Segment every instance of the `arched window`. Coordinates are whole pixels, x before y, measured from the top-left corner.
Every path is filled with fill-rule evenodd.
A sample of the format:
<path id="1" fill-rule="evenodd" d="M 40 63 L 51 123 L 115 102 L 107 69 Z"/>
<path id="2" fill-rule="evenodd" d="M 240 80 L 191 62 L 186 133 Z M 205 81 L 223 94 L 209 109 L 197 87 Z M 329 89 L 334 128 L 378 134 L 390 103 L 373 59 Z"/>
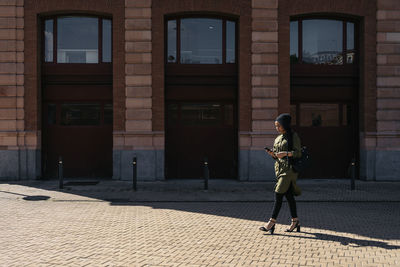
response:
<path id="1" fill-rule="evenodd" d="M 46 19 L 45 18 L 43 28 L 44 45 L 43 62 L 48 63 L 108 63 L 112 62 L 112 24 L 111 19 L 105 18 L 85 16 L 60 16 Z"/>
<path id="2" fill-rule="evenodd" d="M 191 64 L 215 64 L 236 63 L 236 22 L 232 20 L 216 18 L 192 17 L 183 17 L 181 18 L 168 19 L 166 25 L 167 40 L 166 59 L 166 63 Z"/>
<path id="3" fill-rule="evenodd" d="M 320 64 L 334 65 L 353 64 L 355 61 L 357 56 L 355 35 L 355 23 L 351 21 L 342 19 L 308 18 L 297 18 L 290 21 L 290 55 L 291 63 Z"/>

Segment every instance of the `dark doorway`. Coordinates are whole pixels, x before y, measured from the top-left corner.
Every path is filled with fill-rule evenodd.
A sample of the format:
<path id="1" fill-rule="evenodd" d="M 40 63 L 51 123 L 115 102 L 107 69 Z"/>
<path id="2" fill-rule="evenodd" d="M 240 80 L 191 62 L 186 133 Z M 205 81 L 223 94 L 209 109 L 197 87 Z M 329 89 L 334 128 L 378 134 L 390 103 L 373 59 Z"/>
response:
<path id="1" fill-rule="evenodd" d="M 291 30 L 291 113 L 294 117 L 294 125 L 302 140 L 302 144 L 308 147 L 313 159 L 313 166 L 302 175 L 308 178 L 349 178 L 352 159 L 358 162 L 358 112 L 359 64 L 357 22 L 346 19 L 329 19 L 321 17 L 303 17 L 294 19 L 290 24 Z"/>
<path id="2" fill-rule="evenodd" d="M 42 44 L 42 112 L 43 116 L 42 125 L 42 172 L 44 177 L 56 177 L 58 158 L 62 157 L 64 165 L 64 177 L 112 177 L 112 131 L 113 127 L 112 84 L 111 41 L 111 20 L 105 18 L 77 16 L 60 16 L 43 19 Z"/>
<path id="3" fill-rule="evenodd" d="M 207 156 L 211 178 L 237 178 L 237 97 L 236 22 L 227 18 L 189 16 L 169 19 L 165 22 L 166 27 L 165 92 L 166 136 L 165 147 L 166 177 L 171 179 L 178 178 L 201 178 L 203 174 L 203 161 Z"/>
<path id="4" fill-rule="evenodd" d="M 235 147 L 236 141 L 234 122 L 235 113 L 234 108 L 235 104 L 231 102 L 196 102 L 176 101 L 167 104 L 167 114 L 168 120 L 167 124 L 168 134 L 166 147 L 167 151 L 166 155 L 168 170 L 168 177 L 185 178 L 201 178 L 203 174 L 201 167 L 203 160 L 207 157 L 210 168 L 210 176 L 214 178 L 236 178 L 236 151 Z"/>

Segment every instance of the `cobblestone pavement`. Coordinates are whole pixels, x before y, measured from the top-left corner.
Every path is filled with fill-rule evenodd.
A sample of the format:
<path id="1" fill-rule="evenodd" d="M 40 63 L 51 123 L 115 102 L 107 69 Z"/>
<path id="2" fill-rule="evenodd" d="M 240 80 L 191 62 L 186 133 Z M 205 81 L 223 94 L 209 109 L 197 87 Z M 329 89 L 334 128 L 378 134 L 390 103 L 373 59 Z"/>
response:
<path id="1" fill-rule="evenodd" d="M 272 202 L 130 202 L 124 203 L 112 202 L 86 197 L 74 197 L 68 193 L 57 192 L 58 196 L 43 189 L 28 189 L 17 191 L 21 186 L 8 186 L 0 184 L 0 266 L 264 266 L 400 266 L 400 211 L 398 202 L 298 202 L 298 210 L 302 225 L 302 232 L 285 233 L 289 218 L 287 203 L 283 205 L 276 230 L 274 235 L 265 234 L 258 229 L 268 217 L 272 206 Z M 35 198 L 26 193 L 35 190 L 51 197 Z"/>

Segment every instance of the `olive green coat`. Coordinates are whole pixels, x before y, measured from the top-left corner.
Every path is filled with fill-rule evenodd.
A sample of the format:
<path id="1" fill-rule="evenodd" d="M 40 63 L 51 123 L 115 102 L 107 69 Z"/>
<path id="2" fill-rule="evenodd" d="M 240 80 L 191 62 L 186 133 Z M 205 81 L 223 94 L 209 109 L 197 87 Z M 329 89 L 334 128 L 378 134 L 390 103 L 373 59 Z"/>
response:
<path id="1" fill-rule="evenodd" d="M 276 158 L 275 161 L 275 172 L 277 181 L 275 187 L 275 193 L 286 193 L 289 188 L 291 183 L 292 183 L 295 195 L 301 195 L 301 189 L 297 186 L 296 182 L 298 175 L 297 173 L 293 171 L 292 167 L 290 165 L 287 156 L 280 159 Z M 287 152 L 288 150 L 288 144 L 287 140 L 283 137 L 283 133 L 275 139 L 273 148 L 273 152 L 277 153 L 278 152 Z M 299 136 L 294 131 L 293 136 L 293 151 L 288 151 L 293 153 L 293 157 L 297 158 L 301 157 L 301 142 Z"/>

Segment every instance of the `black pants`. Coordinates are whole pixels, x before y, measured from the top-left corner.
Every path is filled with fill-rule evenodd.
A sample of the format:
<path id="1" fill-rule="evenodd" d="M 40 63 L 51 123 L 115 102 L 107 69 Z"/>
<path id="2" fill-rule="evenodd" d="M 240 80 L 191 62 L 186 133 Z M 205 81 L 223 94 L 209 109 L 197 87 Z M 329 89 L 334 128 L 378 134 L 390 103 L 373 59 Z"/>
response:
<path id="1" fill-rule="evenodd" d="M 271 218 L 275 219 L 276 220 L 278 216 L 282 205 L 283 198 L 285 195 L 289 205 L 291 216 L 293 218 L 297 218 L 297 214 L 296 203 L 294 197 L 292 185 L 291 183 L 290 186 L 286 193 L 275 193 L 275 201 L 273 209 Z"/>

